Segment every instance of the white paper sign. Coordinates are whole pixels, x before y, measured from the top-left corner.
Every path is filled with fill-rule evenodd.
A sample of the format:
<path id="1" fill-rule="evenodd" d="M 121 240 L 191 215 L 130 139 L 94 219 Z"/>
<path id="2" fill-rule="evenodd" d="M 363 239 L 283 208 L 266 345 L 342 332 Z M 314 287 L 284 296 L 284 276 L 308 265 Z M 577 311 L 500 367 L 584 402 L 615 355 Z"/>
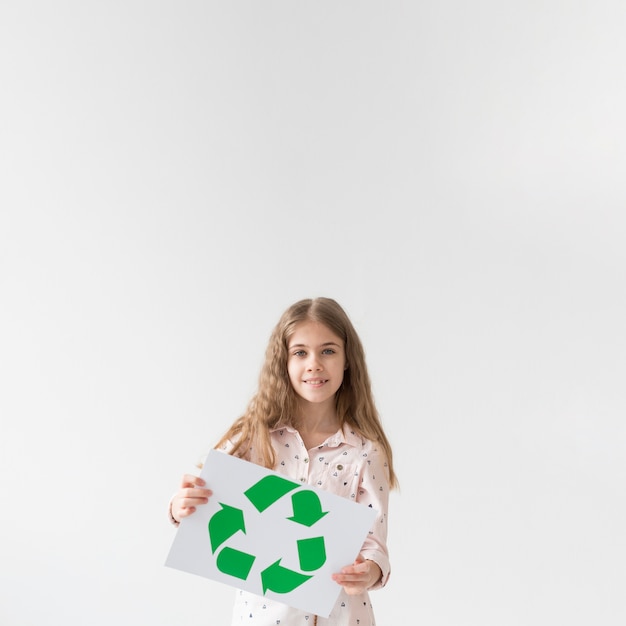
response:
<path id="1" fill-rule="evenodd" d="M 287 478 L 280 474 L 216 450 L 211 450 L 200 474 L 213 492 L 208 504 L 199 506 L 194 514 L 182 520 L 164 565 L 218 581 L 323 617 L 328 617 L 342 588 L 330 576 L 354 561 L 376 516 L 375 510 L 334 494 Z"/>

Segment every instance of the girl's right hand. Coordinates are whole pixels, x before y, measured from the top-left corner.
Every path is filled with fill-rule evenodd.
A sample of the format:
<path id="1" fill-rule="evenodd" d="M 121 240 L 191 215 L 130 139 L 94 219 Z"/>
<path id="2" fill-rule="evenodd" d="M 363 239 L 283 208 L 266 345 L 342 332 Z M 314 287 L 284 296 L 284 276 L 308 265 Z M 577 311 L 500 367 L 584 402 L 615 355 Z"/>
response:
<path id="1" fill-rule="evenodd" d="M 206 484 L 202 478 L 193 475 L 185 474 L 182 479 L 180 489 L 171 501 L 171 513 L 174 520 L 178 522 L 192 514 L 196 511 L 197 506 L 208 503 L 209 497 L 213 494 L 210 489 L 204 488 Z"/>

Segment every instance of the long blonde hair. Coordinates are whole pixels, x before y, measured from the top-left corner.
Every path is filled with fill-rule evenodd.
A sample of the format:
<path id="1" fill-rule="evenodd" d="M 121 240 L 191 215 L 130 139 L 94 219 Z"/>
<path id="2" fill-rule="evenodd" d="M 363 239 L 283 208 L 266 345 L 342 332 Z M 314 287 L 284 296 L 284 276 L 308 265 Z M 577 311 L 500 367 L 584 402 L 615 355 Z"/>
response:
<path id="1" fill-rule="evenodd" d="M 263 466 L 273 470 L 276 462 L 275 452 L 271 444 L 270 431 L 280 425 L 294 426 L 297 403 L 297 396 L 289 380 L 287 366 L 289 339 L 295 331 L 295 326 L 304 321 L 318 322 L 326 326 L 344 341 L 347 367 L 342 383 L 335 397 L 337 414 L 341 427 L 347 424 L 362 436 L 379 444 L 386 457 L 391 488 L 399 486 L 394 470 L 391 446 L 385 434 L 374 401 L 362 343 L 348 316 L 339 304 L 331 298 L 302 299 L 292 305 L 284 312 L 272 333 L 266 350 L 264 363 L 261 369 L 257 391 L 250 401 L 244 414 L 235 421 L 215 447 L 220 448 L 229 440 L 235 444 L 230 453 L 245 458 L 253 447 Z"/>

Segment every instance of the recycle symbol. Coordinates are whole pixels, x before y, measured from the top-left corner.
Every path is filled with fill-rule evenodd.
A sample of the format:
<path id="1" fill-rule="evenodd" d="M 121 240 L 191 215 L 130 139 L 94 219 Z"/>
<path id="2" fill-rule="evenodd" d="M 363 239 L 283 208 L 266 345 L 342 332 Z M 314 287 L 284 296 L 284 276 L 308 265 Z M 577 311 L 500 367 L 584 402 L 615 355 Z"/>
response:
<path id="1" fill-rule="evenodd" d="M 326 561 L 325 543 L 323 536 L 301 539 L 296 542 L 301 572 L 281 566 L 281 557 L 263 570 L 260 575 L 264 594 L 268 590 L 278 593 L 289 593 L 311 578 L 314 574 L 307 574 L 302 572 L 313 572 L 321 567 Z M 302 485 L 275 475 L 267 475 L 243 493 L 258 512 L 262 513 L 281 498 Z M 219 502 L 221 509 L 210 518 L 208 525 L 212 552 L 214 555 L 220 546 L 239 531 L 246 533 L 243 510 Z M 295 523 L 311 527 L 329 512 L 323 510 L 318 496 L 313 490 L 301 490 L 291 494 L 293 516 L 286 518 Z M 256 557 L 248 553 L 226 546 L 219 551 L 216 561 L 217 568 L 223 573 L 246 581 Z"/>

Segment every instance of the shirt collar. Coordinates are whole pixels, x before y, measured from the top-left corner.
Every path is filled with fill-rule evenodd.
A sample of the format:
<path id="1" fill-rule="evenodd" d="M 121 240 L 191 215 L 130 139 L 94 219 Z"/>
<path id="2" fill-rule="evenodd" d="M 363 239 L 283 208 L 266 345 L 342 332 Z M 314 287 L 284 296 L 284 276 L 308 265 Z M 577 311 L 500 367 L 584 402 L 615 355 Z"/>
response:
<path id="1" fill-rule="evenodd" d="M 349 424 L 345 423 L 342 429 L 340 429 L 333 435 L 327 438 L 326 441 L 321 445 L 326 445 L 330 447 L 338 447 L 343 444 L 346 444 L 355 447 L 361 447 L 363 444 L 363 439 Z M 293 434 L 297 434 L 298 430 L 288 425 L 280 425 L 270 430 L 270 432 L 276 432 L 282 430 L 284 430 Z"/>

